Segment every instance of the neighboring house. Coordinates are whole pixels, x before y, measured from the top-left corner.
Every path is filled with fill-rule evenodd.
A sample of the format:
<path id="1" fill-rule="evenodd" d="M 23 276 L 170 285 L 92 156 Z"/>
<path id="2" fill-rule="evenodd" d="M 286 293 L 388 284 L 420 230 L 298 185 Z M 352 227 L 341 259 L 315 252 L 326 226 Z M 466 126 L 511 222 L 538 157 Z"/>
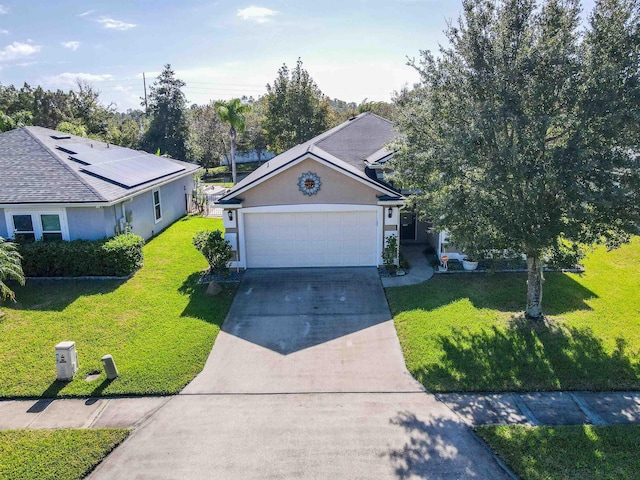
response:
<path id="1" fill-rule="evenodd" d="M 200 168 L 195 165 L 68 134 L 40 127 L 25 127 L 0 134 L 0 236 L 7 238 L 46 240 L 100 239 L 130 230 L 146 239 L 156 234 L 186 214 L 186 193 L 191 193 L 194 184 L 193 175 Z"/>
<path id="2" fill-rule="evenodd" d="M 396 235 L 403 241 L 422 243 L 437 241 L 437 236 L 427 234 L 427 224 L 418 221 L 413 213 L 400 213 L 406 197 L 383 180 L 384 163 L 393 155 L 384 146 L 397 135 L 388 120 L 368 112 L 359 115 L 328 131 L 271 159 L 231 189 L 219 202 L 224 208 L 225 238 L 230 241 L 234 251 L 233 266 L 238 268 L 348 266 L 378 266 L 382 264 L 382 251 L 387 236 Z"/>
<path id="3" fill-rule="evenodd" d="M 256 149 L 248 152 L 236 152 L 235 159 L 237 164 L 245 163 L 262 162 L 268 161 L 275 157 L 275 154 L 266 150 L 261 150 L 259 153 Z M 230 165 L 230 161 L 229 156 L 225 156 L 221 161 L 221 165 Z"/>

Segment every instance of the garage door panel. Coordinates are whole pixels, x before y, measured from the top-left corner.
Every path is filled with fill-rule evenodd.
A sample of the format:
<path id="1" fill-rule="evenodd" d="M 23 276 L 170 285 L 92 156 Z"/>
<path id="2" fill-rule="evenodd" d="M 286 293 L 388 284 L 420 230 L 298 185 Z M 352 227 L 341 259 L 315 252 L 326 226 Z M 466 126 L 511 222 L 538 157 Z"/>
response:
<path id="1" fill-rule="evenodd" d="M 371 211 L 322 212 L 266 213 L 244 213 L 244 220 L 247 263 L 248 268 L 336 266 L 377 266 L 377 212 Z"/>

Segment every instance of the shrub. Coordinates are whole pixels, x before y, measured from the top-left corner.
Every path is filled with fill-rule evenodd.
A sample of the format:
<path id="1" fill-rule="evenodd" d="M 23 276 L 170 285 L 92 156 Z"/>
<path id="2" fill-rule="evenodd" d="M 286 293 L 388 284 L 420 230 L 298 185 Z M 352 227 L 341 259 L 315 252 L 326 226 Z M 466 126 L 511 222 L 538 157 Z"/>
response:
<path id="1" fill-rule="evenodd" d="M 383 249 L 382 254 L 383 263 L 388 272 L 392 274 L 396 272 L 397 268 L 398 250 L 398 241 L 397 236 L 394 234 L 386 238 L 385 245 Z"/>
<path id="2" fill-rule="evenodd" d="M 19 250 L 23 258 L 23 269 L 26 276 L 37 277 L 67 277 L 90 276 L 127 276 L 142 265 L 143 257 L 142 248 L 145 242 L 139 235 L 128 233 L 111 238 L 93 241 L 83 240 L 48 242 L 41 241 L 19 244 Z"/>
<path id="3" fill-rule="evenodd" d="M 193 243 L 196 249 L 204 255 L 212 271 L 222 271 L 227 269 L 233 256 L 233 252 L 230 243 L 222 237 L 222 233 L 218 230 L 213 230 L 209 231 L 198 231 L 193 239 Z"/>

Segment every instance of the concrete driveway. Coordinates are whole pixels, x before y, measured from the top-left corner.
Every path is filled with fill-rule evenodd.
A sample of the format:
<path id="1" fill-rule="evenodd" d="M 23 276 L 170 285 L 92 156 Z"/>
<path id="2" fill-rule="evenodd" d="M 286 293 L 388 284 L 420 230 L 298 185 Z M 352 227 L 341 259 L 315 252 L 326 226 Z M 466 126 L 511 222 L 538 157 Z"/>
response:
<path id="1" fill-rule="evenodd" d="M 422 391 L 422 386 L 412 378 L 406 369 L 395 329 L 376 268 L 318 268 L 314 269 L 250 270 L 246 272 L 211 354 L 202 373 L 182 393 L 294 393 L 327 392 L 385 392 Z"/>
<path id="2" fill-rule="evenodd" d="M 509 479 L 488 450 L 452 410 L 426 392 L 408 374 L 376 269 L 342 269 L 249 270 L 244 278 L 203 372 L 180 394 L 168 402 L 120 446 L 88 477 L 94 480 L 119 478 L 142 479 L 402 479 L 421 478 L 444 479 Z"/>

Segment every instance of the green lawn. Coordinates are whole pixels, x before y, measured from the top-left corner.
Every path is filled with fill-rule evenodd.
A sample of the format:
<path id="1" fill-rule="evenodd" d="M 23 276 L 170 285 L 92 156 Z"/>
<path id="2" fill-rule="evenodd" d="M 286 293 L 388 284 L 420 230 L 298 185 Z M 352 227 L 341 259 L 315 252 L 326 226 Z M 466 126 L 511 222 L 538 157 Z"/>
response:
<path id="1" fill-rule="evenodd" d="M 585 479 L 596 480 L 614 479 L 619 480 L 640 478 L 640 426 L 632 425 L 623 425 L 596 427 L 585 425 L 556 427 L 494 426 L 477 427 L 476 430 L 522 480 L 581 480 Z"/>
<path id="2" fill-rule="evenodd" d="M 206 259 L 192 246 L 191 239 L 196 231 L 204 229 L 223 229 L 221 220 L 190 217 L 177 222 L 144 247 L 144 265 L 129 281 L 31 281 L 23 288 L 16 288 L 17 303 L 5 305 L 6 315 L 0 322 L 0 397 L 37 397 L 136 394 L 175 394 L 194 377 L 202 368 L 232 300 L 234 289 L 228 286 L 216 297 L 205 296 L 206 286 L 196 286 L 199 275 L 207 266 Z M 56 382 L 54 346 L 64 340 L 74 340 L 79 354 L 79 371 L 74 380 L 68 383 Z M 91 371 L 102 371 L 101 356 L 112 353 L 120 374 L 116 380 L 109 382 L 104 374 L 91 383 L 84 380 Z"/>
<path id="3" fill-rule="evenodd" d="M 127 437 L 130 431 L 121 429 L 104 429 L 100 430 L 18 430 L 0 431 L 0 480 L 56 480 L 61 479 L 70 480 L 81 479 L 89 472 L 114 448 Z"/>
<path id="4" fill-rule="evenodd" d="M 387 294 L 408 368 L 413 375 L 429 389 L 435 391 L 582 390 L 640 389 L 640 237 L 635 237 L 632 243 L 612 252 L 601 248 L 591 252 L 584 262 L 586 274 L 547 273 L 544 286 L 543 305 L 551 320 L 550 326 L 533 327 L 520 317 L 526 298 L 526 278 L 524 274 L 508 273 L 504 274 L 440 275 L 424 284 L 408 287 L 387 289 Z"/>

